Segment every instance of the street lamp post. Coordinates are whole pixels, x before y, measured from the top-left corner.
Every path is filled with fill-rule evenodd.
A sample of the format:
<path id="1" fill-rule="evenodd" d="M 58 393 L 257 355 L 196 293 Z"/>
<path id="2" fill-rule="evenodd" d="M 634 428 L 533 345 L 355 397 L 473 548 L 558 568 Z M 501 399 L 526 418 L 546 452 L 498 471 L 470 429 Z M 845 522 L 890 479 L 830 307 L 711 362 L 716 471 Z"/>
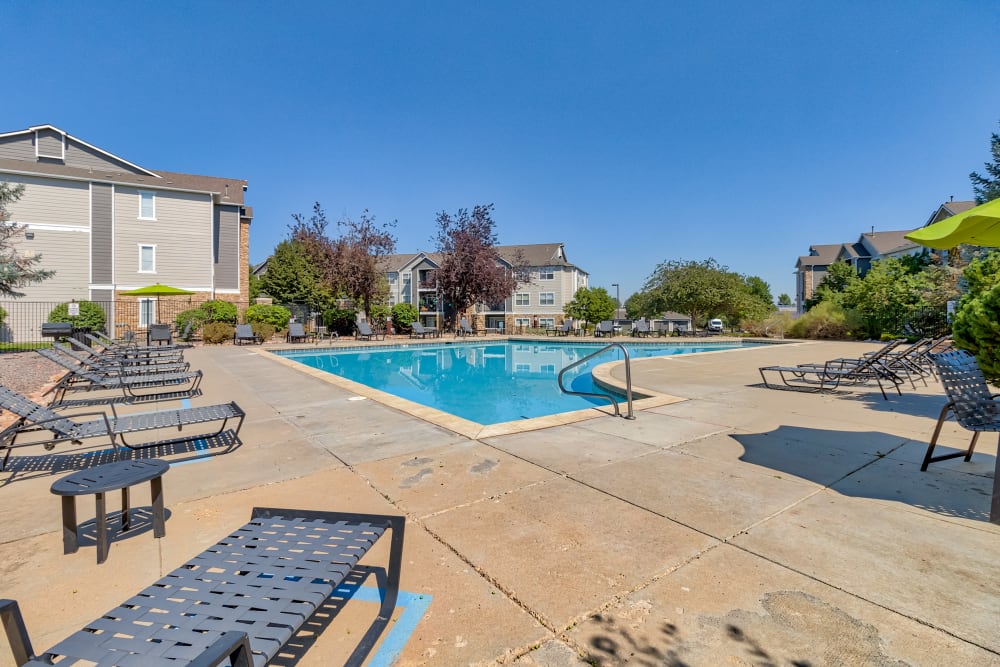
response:
<path id="1" fill-rule="evenodd" d="M 616 289 L 616 300 L 615 319 L 620 319 L 618 318 L 619 310 L 621 306 L 620 297 L 620 288 L 619 284 L 615 283 L 610 285 Z"/>

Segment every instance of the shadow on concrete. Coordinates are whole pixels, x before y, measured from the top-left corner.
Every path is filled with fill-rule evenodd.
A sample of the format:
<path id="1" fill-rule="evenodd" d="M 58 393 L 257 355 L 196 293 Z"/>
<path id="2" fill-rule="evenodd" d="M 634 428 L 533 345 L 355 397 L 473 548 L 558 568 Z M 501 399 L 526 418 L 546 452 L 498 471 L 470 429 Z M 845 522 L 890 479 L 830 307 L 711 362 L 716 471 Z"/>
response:
<path id="1" fill-rule="evenodd" d="M 122 514 L 120 510 L 107 513 L 107 521 L 109 541 L 113 543 L 149 532 L 153 530 L 152 515 L 152 506 L 131 507 L 129 530 L 123 532 L 121 524 Z M 78 543 L 80 547 L 96 547 L 96 519 L 89 519 L 78 526 Z M 168 522 L 172 514 L 170 509 L 165 509 L 164 516 Z M 109 494 L 115 498 L 119 494 Z"/>
<path id="2" fill-rule="evenodd" d="M 740 460 L 810 481 L 847 496 L 893 501 L 942 515 L 988 522 L 993 479 L 987 471 L 992 469 L 994 457 L 983 454 L 972 464 L 965 464 L 966 468 L 940 467 L 921 472 L 918 460 L 891 455 L 908 443 L 917 448 L 922 456 L 925 443 L 917 443 L 901 436 L 875 431 L 860 432 L 827 430 L 783 425 L 772 431 L 753 434 L 732 434 L 732 438 L 739 442 L 745 450 Z M 957 450 L 938 445 L 941 454 Z"/>
<path id="3" fill-rule="evenodd" d="M 215 435 L 182 442 L 168 442 L 141 449 L 121 448 L 121 458 L 117 457 L 114 449 L 85 449 L 67 453 L 50 453 L 22 456 L 12 455 L 3 472 L 7 476 L 0 481 L 0 487 L 19 481 L 69 473 L 125 459 L 135 460 L 171 457 L 168 463 L 176 463 L 229 453 L 243 444 L 233 430 L 227 430 Z M 68 443 L 57 445 L 57 448 L 75 446 Z"/>

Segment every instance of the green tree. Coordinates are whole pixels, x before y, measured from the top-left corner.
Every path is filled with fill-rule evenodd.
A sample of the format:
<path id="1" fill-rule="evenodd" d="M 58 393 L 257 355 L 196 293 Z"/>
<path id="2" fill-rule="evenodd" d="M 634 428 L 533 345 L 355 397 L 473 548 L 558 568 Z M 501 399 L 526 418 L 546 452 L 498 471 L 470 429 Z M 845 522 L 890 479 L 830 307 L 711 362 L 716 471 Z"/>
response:
<path id="1" fill-rule="evenodd" d="M 778 302 L 777 302 L 779 306 L 792 306 L 792 301 L 790 297 L 787 293 L 781 293 L 778 298 Z"/>
<path id="2" fill-rule="evenodd" d="M 663 314 L 663 311 L 657 311 L 655 301 L 650 293 L 645 291 L 641 291 L 633 294 L 626 299 L 624 306 L 627 318 L 634 319 L 647 318 L 654 319 Z"/>
<path id="3" fill-rule="evenodd" d="M 816 305 L 826 300 L 832 300 L 840 304 L 844 292 L 852 285 L 861 280 L 854 266 L 844 261 L 838 261 L 828 266 L 826 274 L 814 291 L 813 296 L 804 303 L 806 310 L 810 310 Z"/>
<path id="4" fill-rule="evenodd" d="M 21 297 L 25 295 L 17 289 L 46 280 L 56 274 L 54 271 L 37 267 L 41 260 L 40 253 L 30 256 L 17 253 L 15 246 L 24 233 L 24 226 L 9 222 L 8 206 L 19 200 L 24 194 L 24 185 L 12 186 L 5 182 L 0 182 L 0 296 Z"/>
<path id="5" fill-rule="evenodd" d="M 970 179 L 972 183 L 976 202 L 980 204 L 1000 198 L 1000 135 L 992 133 L 990 144 L 990 150 L 992 161 L 984 164 L 985 175 L 981 175 L 975 171 L 970 173 Z"/>
<path id="6" fill-rule="evenodd" d="M 677 260 L 661 263 L 647 280 L 643 288 L 649 295 L 649 308 L 656 312 L 674 311 L 686 314 L 690 317 L 695 326 L 702 326 L 708 318 L 720 314 L 735 315 L 739 309 L 739 304 L 747 286 L 741 277 L 710 258 L 701 262 Z"/>
<path id="7" fill-rule="evenodd" d="M 261 288 L 278 303 L 303 303 L 315 310 L 321 310 L 328 306 L 332 300 L 330 291 L 320 282 L 319 271 L 302 244 L 293 240 L 285 240 L 278 244 L 268 263 L 267 271 L 261 278 Z"/>
<path id="8" fill-rule="evenodd" d="M 419 312 L 417 307 L 410 303 L 397 303 L 391 307 L 391 315 L 394 328 L 399 327 L 403 328 L 404 330 L 408 329 L 413 322 L 419 321 Z"/>
<path id="9" fill-rule="evenodd" d="M 1000 283 L 975 298 L 963 300 L 961 308 L 956 312 L 952 330 L 953 340 L 957 346 L 974 354 L 981 369 L 988 380 L 995 384 L 1000 383 Z"/>
<path id="10" fill-rule="evenodd" d="M 605 288 L 600 287 L 592 288 L 582 287 L 575 293 L 573 298 L 563 307 L 566 315 L 582 322 L 595 323 L 605 320 L 611 319 L 616 309 L 615 299 L 611 296 Z"/>
<path id="11" fill-rule="evenodd" d="M 896 258 L 888 258 L 874 261 L 864 279 L 851 281 L 843 293 L 843 305 L 858 312 L 863 318 L 865 331 L 869 338 L 880 338 L 884 333 L 896 336 L 904 334 L 905 325 L 908 321 L 918 300 L 913 278 L 902 261 Z"/>

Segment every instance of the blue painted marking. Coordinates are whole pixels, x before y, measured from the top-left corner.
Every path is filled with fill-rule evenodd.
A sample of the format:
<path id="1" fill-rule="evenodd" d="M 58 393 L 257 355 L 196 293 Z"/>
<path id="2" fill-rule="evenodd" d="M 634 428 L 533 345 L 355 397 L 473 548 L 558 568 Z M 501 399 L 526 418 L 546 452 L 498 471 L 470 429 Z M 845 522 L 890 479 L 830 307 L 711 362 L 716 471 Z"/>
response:
<path id="1" fill-rule="evenodd" d="M 416 626 L 423 617 L 432 599 L 431 595 L 400 591 L 397 600 L 397 609 L 402 608 L 399 618 L 389 628 L 382 643 L 367 664 L 371 667 L 389 667 L 396 661 L 415 630 Z M 334 594 L 368 602 L 381 603 L 382 594 L 378 587 L 362 587 L 342 585 L 335 590 Z"/>

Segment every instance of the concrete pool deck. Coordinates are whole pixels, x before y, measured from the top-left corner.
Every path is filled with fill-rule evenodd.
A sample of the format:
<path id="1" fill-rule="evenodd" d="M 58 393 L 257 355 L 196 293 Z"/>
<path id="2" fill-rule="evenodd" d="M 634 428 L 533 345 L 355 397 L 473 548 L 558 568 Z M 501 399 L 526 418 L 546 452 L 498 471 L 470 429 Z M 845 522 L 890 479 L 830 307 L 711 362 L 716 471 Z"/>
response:
<path id="1" fill-rule="evenodd" d="M 408 516 L 402 589 L 431 599 L 418 624 L 399 641 L 397 665 L 482 665 L 955 664 L 1000 665 L 1000 527 L 987 521 L 997 438 L 983 437 L 972 462 L 945 461 L 920 474 L 919 464 L 944 397 L 936 381 L 883 401 L 876 388 L 822 395 L 762 389 L 757 367 L 858 355 L 877 346 L 860 343 L 808 343 L 634 361 L 635 384 L 681 400 L 642 410 L 634 422 L 605 416 L 528 432 L 470 437 L 362 396 L 277 361 L 256 347 L 190 348 L 185 357 L 205 372 L 204 393 L 194 405 L 234 400 L 249 413 L 239 449 L 174 466 L 163 479 L 169 521 L 164 539 L 139 530 L 113 542 L 107 563 L 97 566 L 92 545 L 63 556 L 58 501 L 48 489 L 64 472 L 58 460 L 74 446 L 17 449 L 11 458 L 30 457 L 13 475 L 0 472 L 0 596 L 19 599 L 37 650 L 45 649 L 183 562 L 246 520 L 254 505 L 400 514 Z M 376 606 L 360 599 L 347 605 L 300 658 L 300 665 L 337 665 L 351 651 Z M 965 445 L 969 434 L 949 425 L 941 442 Z M 135 488 L 133 506 L 148 505 L 147 489 Z M 79 503 L 81 521 L 93 516 L 91 503 Z M 6 648 L 0 648 L 0 665 L 11 664 Z M 394 655 L 384 644 L 375 658 Z"/>

